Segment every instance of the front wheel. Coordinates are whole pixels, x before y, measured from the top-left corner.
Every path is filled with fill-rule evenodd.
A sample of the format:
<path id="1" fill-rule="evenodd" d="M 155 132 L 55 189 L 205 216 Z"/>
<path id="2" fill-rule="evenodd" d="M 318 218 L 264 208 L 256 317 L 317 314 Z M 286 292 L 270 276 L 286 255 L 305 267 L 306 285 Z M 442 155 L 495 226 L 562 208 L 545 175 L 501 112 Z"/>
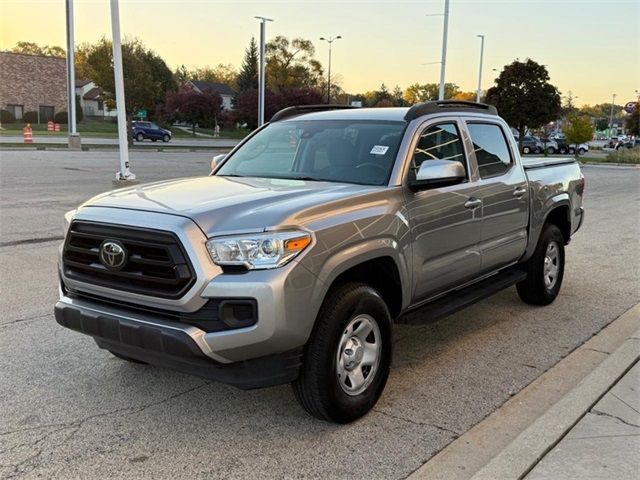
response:
<path id="1" fill-rule="evenodd" d="M 375 404 L 383 391 L 388 377 L 392 353 L 392 323 L 386 304 L 375 289 L 360 283 L 348 283 L 334 289 L 328 294 L 318 316 L 314 330 L 306 347 L 304 360 L 299 378 L 292 383 L 295 396 L 304 409 L 316 418 L 339 423 L 348 423 L 365 415 Z"/>
<path id="2" fill-rule="evenodd" d="M 529 154 L 531 151 L 529 147 L 525 146 L 524 148 L 523 146 L 523 153 L 525 154 Z"/>
<path id="3" fill-rule="evenodd" d="M 166 143 L 170 141 L 170 136 L 167 134 L 166 133 L 163 137 L 163 142 Z"/>
<path id="4" fill-rule="evenodd" d="M 581 148 L 578 150 L 578 154 L 580 155 L 584 155 L 586 152 L 587 151 L 583 148 Z"/>
<path id="5" fill-rule="evenodd" d="M 547 154 L 555 154 L 556 152 L 555 148 L 553 147 L 548 147 L 547 150 Z"/>
<path id="6" fill-rule="evenodd" d="M 557 225 L 547 224 L 543 229 L 533 256 L 525 263 L 528 278 L 517 284 L 517 290 L 520 297 L 525 303 L 536 305 L 547 305 L 553 302 L 559 293 L 562 284 L 564 272 L 565 253 L 564 248 L 565 240 Z"/>
<path id="7" fill-rule="evenodd" d="M 569 153 L 573 155 L 574 153 L 575 155 L 575 150 L 574 148 L 570 148 L 569 151 Z"/>

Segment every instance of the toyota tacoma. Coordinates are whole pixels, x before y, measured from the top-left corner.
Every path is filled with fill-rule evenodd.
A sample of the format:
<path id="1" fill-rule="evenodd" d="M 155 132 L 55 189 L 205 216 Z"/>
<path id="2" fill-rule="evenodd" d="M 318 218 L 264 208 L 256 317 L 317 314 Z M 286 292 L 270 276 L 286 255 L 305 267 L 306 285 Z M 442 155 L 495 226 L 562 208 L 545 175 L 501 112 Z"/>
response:
<path id="1" fill-rule="evenodd" d="M 55 319 L 63 326 L 93 337 L 98 346 L 126 360 L 166 367 L 246 389 L 289 383 L 304 410 L 321 419 L 345 424 L 366 414 L 381 396 L 391 368 L 393 324 L 417 324 L 435 321 L 513 285 L 523 301 L 534 306 L 553 303 L 562 285 L 565 263 L 565 247 L 583 222 L 584 177 L 574 159 L 521 158 L 509 127 L 492 106 L 468 102 L 443 101 L 423 103 L 409 108 L 350 108 L 343 106 L 290 107 L 278 113 L 225 156 L 213 158 L 211 175 L 134 186 L 99 195 L 65 215 L 65 238 L 59 253 L 60 298 L 55 307 Z"/>

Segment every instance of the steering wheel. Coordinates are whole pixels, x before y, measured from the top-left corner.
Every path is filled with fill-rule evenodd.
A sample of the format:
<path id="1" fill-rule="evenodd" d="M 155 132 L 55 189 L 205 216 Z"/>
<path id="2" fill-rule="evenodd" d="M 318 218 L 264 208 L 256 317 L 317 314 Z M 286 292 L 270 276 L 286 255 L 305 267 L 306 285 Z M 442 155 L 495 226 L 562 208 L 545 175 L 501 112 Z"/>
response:
<path id="1" fill-rule="evenodd" d="M 379 169 L 382 173 L 386 173 L 386 169 L 380 165 L 372 162 L 366 162 L 357 166 L 356 169 L 359 169 L 363 167 L 373 167 Z"/>

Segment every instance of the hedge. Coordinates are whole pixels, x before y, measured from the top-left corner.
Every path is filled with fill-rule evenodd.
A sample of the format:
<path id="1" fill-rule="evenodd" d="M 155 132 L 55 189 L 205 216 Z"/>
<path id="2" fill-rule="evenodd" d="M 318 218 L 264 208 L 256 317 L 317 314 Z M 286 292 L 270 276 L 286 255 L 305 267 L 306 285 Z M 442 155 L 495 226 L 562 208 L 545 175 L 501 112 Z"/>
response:
<path id="1" fill-rule="evenodd" d="M 3 109 L 1 110 L 0 111 L 0 123 L 7 124 L 11 123 L 15 123 L 16 121 L 15 117 L 12 112 Z"/>

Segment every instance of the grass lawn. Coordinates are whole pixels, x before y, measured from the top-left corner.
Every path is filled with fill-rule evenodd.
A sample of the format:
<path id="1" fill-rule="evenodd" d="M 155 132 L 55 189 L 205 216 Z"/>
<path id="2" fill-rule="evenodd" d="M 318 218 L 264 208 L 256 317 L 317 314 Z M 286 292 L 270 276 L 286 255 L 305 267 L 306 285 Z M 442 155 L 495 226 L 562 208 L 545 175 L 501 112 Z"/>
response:
<path id="1" fill-rule="evenodd" d="M 78 123 L 78 131 L 81 136 L 92 137 L 117 138 L 117 124 L 112 122 L 91 121 Z M 61 132 L 47 132 L 47 124 L 32 124 L 33 133 L 39 137 L 48 136 L 67 136 L 67 124 L 60 124 Z M 22 130 L 25 125 L 24 123 L 16 123 L 12 124 L 3 124 L 0 131 L 0 135 L 5 136 L 9 136 L 22 135 Z M 220 139 L 240 139 L 245 137 L 250 132 L 247 130 L 240 129 L 238 130 L 224 130 L 220 132 Z M 192 137 L 191 133 L 175 127 L 170 127 L 173 138 L 178 138 L 185 139 L 189 138 L 200 139 L 207 139 L 210 137 L 204 137 L 200 136 Z M 209 135 L 213 135 L 213 129 L 207 129 L 197 128 L 196 132 Z"/>
<path id="2" fill-rule="evenodd" d="M 636 147 L 632 149 L 623 148 L 617 151 L 608 154 L 605 159 L 600 160 L 606 162 L 617 163 L 640 164 L 640 147 Z"/>

